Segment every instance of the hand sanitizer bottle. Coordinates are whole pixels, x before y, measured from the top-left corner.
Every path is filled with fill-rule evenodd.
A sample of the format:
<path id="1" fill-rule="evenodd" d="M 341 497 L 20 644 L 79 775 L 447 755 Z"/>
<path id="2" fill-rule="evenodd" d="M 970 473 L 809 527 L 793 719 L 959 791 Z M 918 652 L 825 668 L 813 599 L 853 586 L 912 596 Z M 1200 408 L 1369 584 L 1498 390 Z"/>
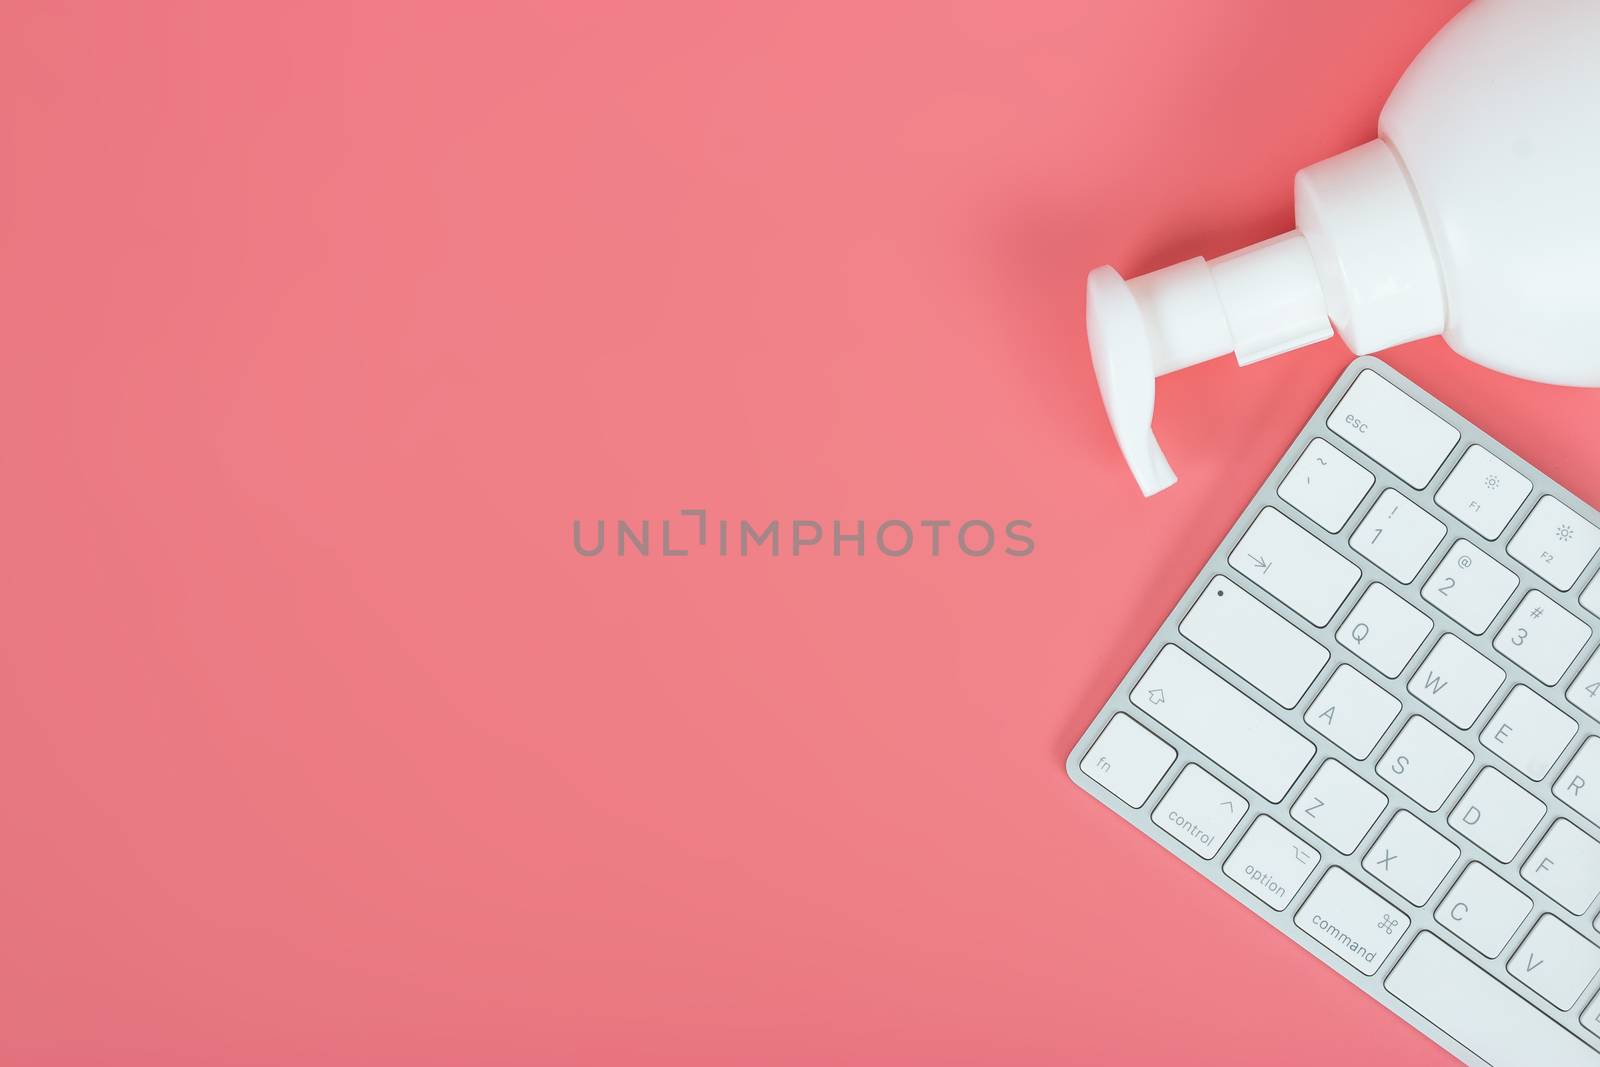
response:
<path id="1" fill-rule="evenodd" d="M 1244 366 L 1338 334 L 1357 355 L 1440 333 L 1455 351 L 1485 366 L 1526 379 L 1565 385 L 1600 386 L 1600 0 L 1475 0 L 1441 30 L 1409 67 L 1380 113 L 1377 139 L 1299 171 L 1293 184 L 1297 229 L 1210 261 L 1198 257 L 1128 280 L 1106 265 L 1088 275 L 1087 326 L 1094 367 L 1119 446 L 1146 496 L 1170 486 L 1176 480 L 1150 429 L 1157 376 L 1233 352 Z"/>

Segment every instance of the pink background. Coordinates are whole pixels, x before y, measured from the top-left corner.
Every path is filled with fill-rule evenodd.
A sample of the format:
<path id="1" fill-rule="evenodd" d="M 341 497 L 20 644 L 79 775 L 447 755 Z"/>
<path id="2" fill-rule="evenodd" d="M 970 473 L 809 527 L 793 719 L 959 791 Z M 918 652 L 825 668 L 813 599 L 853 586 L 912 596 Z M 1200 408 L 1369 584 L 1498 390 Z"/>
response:
<path id="1" fill-rule="evenodd" d="M 1444 1063 L 1444 1054 L 1074 788 L 1063 756 L 1343 364 L 1338 341 L 1243 372 L 1219 362 L 1162 383 L 1156 423 L 1182 481 L 1150 503 L 1135 493 L 1099 409 L 1081 333 L 1083 275 L 1102 261 L 1135 273 L 1286 230 L 1294 170 L 1371 137 L 1386 91 L 1456 0 L 946 4 L 6 4 L 0 15 L 0 469 L 8 515 L 0 530 L 0 1061 L 36 1065 L 692 1063 Z M 1030 557 L 578 558 L 571 521 L 659 518 L 697 505 L 731 518 L 1030 518 L 1038 547 Z M 1600 501 L 1600 397 L 1499 379 L 1427 341 L 1392 353 L 1397 366 L 1589 500 Z"/>

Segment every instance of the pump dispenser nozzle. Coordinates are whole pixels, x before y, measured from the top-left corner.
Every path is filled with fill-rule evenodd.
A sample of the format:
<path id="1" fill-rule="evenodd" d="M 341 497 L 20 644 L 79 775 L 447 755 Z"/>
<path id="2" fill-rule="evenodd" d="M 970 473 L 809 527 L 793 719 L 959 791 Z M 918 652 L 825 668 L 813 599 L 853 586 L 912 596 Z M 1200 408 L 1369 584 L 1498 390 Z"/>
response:
<path id="1" fill-rule="evenodd" d="M 1143 492 L 1148 496 L 1170 486 L 1176 480 L 1151 431 L 1155 377 L 1233 352 L 1241 366 L 1327 338 L 1333 334 L 1318 278 L 1304 237 L 1296 230 L 1212 261 L 1198 257 L 1126 281 L 1112 268 L 1104 265 L 1089 274 L 1087 293 L 1088 334 L 1094 367 L 1117 440 Z"/>
<path id="2" fill-rule="evenodd" d="M 1423 218 L 1399 161 L 1387 144 L 1378 139 L 1300 171 L 1295 182 L 1296 215 L 1300 228 L 1210 261 L 1198 257 L 1127 280 L 1107 265 L 1090 272 L 1087 284 L 1087 330 L 1093 365 L 1116 439 L 1142 491 L 1148 496 L 1169 487 L 1176 479 L 1151 430 L 1156 377 L 1233 352 L 1241 367 L 1331 337 L 1336 327 L 1357 355 L 1441 331 L 1444 325 L 1444 303 L 1438 268 Z"/>

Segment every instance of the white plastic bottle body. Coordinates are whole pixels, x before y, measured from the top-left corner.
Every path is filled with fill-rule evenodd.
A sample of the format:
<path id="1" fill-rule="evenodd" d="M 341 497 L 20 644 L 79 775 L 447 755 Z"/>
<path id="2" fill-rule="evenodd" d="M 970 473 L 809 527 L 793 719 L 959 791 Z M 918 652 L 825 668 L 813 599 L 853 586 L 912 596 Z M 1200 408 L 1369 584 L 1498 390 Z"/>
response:
<path id="1" fill-rule="evenodd" d="M 1214 259 L 1197 258 L 1126 280 L 1108 264 L 1089 273 L 1086 289 L 1087 334 L 1093 366 L 1117 441 L 1143 492 L 1158 493 L 1176 479 L 1152 431 L 1156 378 L 1233 351 L 1241 367 L 1315 342 L 1335 331 L 1353 352 L 1362 355 L 1438 334 L 1460 355 L 1508 375 L 1551 384 L 1600 387 L 1600 0 L 1474 0 L 1438 33 L 1407 70 L 1380 115 L 1377 138 L 1304 168 L 1294 176 L 1296 230 Z"/>
<path id="2" fill-rule="evenodd" d="M 1476 0 L 1441 31 L 1404 74 L 1379 117 L 1380 136 L 1395 150 L 1412 184 L 1434 246 L 1446 300 L 1444 338 L 1454 351 L 1483 365 L 1517 377 L 1564 385 L 1600 386 L 1600 3 L 1595 0 Z"/>

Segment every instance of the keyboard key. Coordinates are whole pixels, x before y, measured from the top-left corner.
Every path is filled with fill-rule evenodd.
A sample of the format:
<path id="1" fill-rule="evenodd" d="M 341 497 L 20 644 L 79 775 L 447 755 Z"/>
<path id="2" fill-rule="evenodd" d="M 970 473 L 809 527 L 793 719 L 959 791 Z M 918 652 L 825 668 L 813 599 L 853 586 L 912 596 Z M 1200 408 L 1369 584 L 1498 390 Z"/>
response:
<path id="1" fill-rule="evenodd" d="M 1413 676 L 1407 691 L 1461 729 L 1470 728 L 1484 711 L 1506 677 L 1505 671 L 1454 635 L 1446 633 Z"/>
<path id="2" fill-rule="evenodd" d="M 1174 749 L 1125 713 L 1117 713 L 1081 762 L 1083 772 L 1132 807 L 1141 807 L 1177 756 Z"/>
<path id="3" fill-rule="evenodd" d="M 1339 867 L 1329 869 L 1296 914 L 1295 924 L 1329 949 L 1334 955 L 1368 976 L 1375 974 L 1409 927 L 1409 917 Z"/>
<path id="4" fill-rule="evenodd" d="M 1358 760 L 1365 760 L 1400 711 L 1401 702 L 1349 665 L 1341 664 L 1305 713 L 1305 722 Z"/>
<path id="5" fill-rule="evenodd" d="M 1294 819 L 1342 853 L 1351 855 L 1388 803 L 1382 792 L 1334 760 L 1328 760 L 1319 769 L 1291 810 Z"/>
<path id="6" fill-rule="evenodd" d="M 1459 431 L 1372 370 L 1362 371 L 1327 420 L 1329 429 L 1414 488 L 1422 489 L 1429 483 L 1459 439 Z"/>
<path id="7" fill-rule="evenodd" d="M 1592 613 L 1600 616 L 1600 573 L 1597 573 L 1590 582 L 1580 598 L 1580 605 Z"/>
<path id="8" fill-rule="evenodd" d="M 1515 573 L 1466 540 L 1457 540 L 1443 558 L 1423 587 L 1422 597 L 1477 636 L 1484 634 L 1516 589 L 1519 582 Z"/>
<path id="9" fill-rule="evenodd" d="M 1577 723 L 1525 686 L 1517 685 L 1480 735 L 1481 744 L 1535 781 L 1543 780 L 1577 730 Z"/>
<path id="10" fill-rule="evenodd" d="M 1600 893 L 1600 843 L 1566 819 L 1557 818 L 1522 867 L 1522 877 L 1576 916 L 1586 913 Z"/>
<path id="11" fill-rule="evenodd" d="M 1600 530 L 1553 496 L 1545 496 L 1539 501 L 1508 546 L 1508 553 L 1562 591 L 1570 590 L 1600 548 Z"/>
<path id="12" fill-rule="evenodd" d="M 1482 1059 L 1498 1067 L 1598 1067 L 1600 1055 L 1429 931 L 1421 932 L 1384 982 L 1389 992 Z"/>
<path id="13" fill-rule="evenodd" d="M 1180 633 L 1286 709 L 1295 707 L 1330 657 L 1328 650 L 1229 579 L 1220 575 L 1214 577 L 1180 624 Z"/>
<path id="14" fill-rule="evenodd" d="M 1273 508 L 1263 508 L 1229 557 L 1229 565 L 1315 626 L 1325 626 L 1360 578 L 1360 568 Z"/>
<path id="15" fill-rule="evenodd" d="M 1184 768 L 1152 816 L 1156 824 L 1204 858 L 1212 859 L 1246 813 L 1247 801 L 1196 764 L 1191 764 Z"/>
<path id="16" fill-rule="evenodd" d="M 1575 679 L 1567 694 L 1569 700 L 1592 719 L 1600 720 L 1600 649 L 1597 649 Z"/>
<path id="17" fill-rule="evenodd" d="M 1492 541 L 1498 538 L 1531 491 L 1531 481 L 1480 446 L 1475 444 L 1467 449 L 1436 495 L 1435 500 L 1439 506 L 1479 534 Z"/>
<path id="18" fill-rule="evenodd" d="M 1376 583 L 1368 588 L 1337 634 L 1338 641 L 1387 677 L 1397 678 L 1430 632 L 1433 624 L 1425 614 L 1403 600 L 1382 584 Z"/>
<path id="19" fill-rule="evenodd" d="M 1323 439 L 1317 438 L 1312 441 L 1278 488 L 1278 496 L 1330 533 L 1337 533 L 1348 520 L 1376 479 L 1370 472 Z"/>
<path id="20" fill-rule="evenodd" d="M 1386 489 L 1351 537 L 1350 547 L 1404 584 L 1410 583 L 1442 539 L 1446 529 L 1444 524 L 1393 489 Z"/>
<path id="21" fill-rule="evenodd" d="M 1578 677 L 1574 678 L 1570 689 L 1566 689 L 1566 699 L 1576 705 L 1586 717 L 1600 719 L 1600 648 L 1596 648 L 1595 653 L 1578 673 Z"/>
<path id="22" fill-rule="evenodd" d="M 1315 752 L 1313 743 L 1253 701 L 1177 646 L 1164 647 L 1133 691 L 1133 703 L 1216 762 L 1222 768 L 1270 801 L 1281 801 Z"/>
<path id="23" fill-rule="evenodd" d="M 1531 834 L 1546 811 L 1546 805 L 1495 768 L 1485 767 L 1450 814 L 1449 824 L 1501 862 L 1510 862 Z"/>
<path id="24" fill-rule="evenodd" d="M 1591 822 L 1600 825 L 1600 738 L 1592 737 L 1586 739 L 1555 784 L 1553 791 L 1555 796 L 1568 804 Z"/>
<path id="25" fill-rule="evenodd" d="M 1532 590 L 1524 598 L 1495 639 L 1494 648 L 1547 685 L 1555 685 L 1571 665 L 1591 636 L 1591 628 L 1538 590 Z"/>
<path id="26" fill-rule="evenodd" d="M 1363 862 L 1363 868 L 1413 904 L 1421 906 L 1431 897 L 1460 855 L 1460 848 L 1403 809 L 1398 812 L 1374 844 Z"/>
<path id="27" fill-rule="evenodd" d="M 1574 931 L 1554 916 L 1546 914 L 1542 916 L 1508 963 L 1508 972 L 1562 1012 L 1572 1008 L 1582 992 L 1600 971 L 1600 948 Z"/>
<path id="28" fill-rule="evenodd" d="M 1320 860 L 1320 853 L 1268 816 L 1259 815 L 1224 865 L 1224 873 L 1276 911 L 1283 911 L 1304 884 Z"/>
<path id="29" fill-rule="evenodd" d="M 1413 716 L 1405 725 L 1377 766 L 1378 774 L 1430 811 L 1438 811 L 1473 762 L 1472 753 L 1422 716 Z"/>
<path id="30" fill-rule="evenodd" d="M 1498 957 L 1533 906 L 1531 899 L 1475 860 L 1469 864 L 1435 911 L 1435 919 L 1471 946 L 1490 958 Z"/>

